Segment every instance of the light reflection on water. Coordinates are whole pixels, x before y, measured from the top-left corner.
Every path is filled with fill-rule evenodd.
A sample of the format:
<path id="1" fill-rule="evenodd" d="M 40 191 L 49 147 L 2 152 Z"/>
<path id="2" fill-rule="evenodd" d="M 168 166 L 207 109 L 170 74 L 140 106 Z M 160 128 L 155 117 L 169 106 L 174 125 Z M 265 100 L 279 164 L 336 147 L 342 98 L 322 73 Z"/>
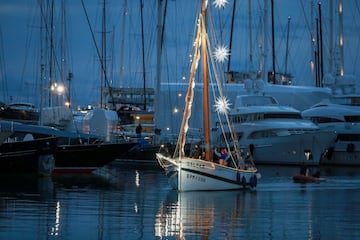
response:
<path id="1" fill-rule="evenodd" d="M 85 175 L 71 176 L 61 175 L 50 178 L 24 177 L 20 178 L 8 177 L 0 177 L 0 239 L 341 239 L 360 239 L 360 168 L 322 169 L 323 175 L 328 181 L 314 184 L 297 184 L 292 182 L 291 176 L 298 172 L 298 168 L 286 167 L 259 167 L 262 177 L 256 191 L 192 192 L 179 193 L 170 189 L 166 177 L 160 169 L 152 167 L 139 167 L 132 165 L 115 164 L 96 175 Z"/>

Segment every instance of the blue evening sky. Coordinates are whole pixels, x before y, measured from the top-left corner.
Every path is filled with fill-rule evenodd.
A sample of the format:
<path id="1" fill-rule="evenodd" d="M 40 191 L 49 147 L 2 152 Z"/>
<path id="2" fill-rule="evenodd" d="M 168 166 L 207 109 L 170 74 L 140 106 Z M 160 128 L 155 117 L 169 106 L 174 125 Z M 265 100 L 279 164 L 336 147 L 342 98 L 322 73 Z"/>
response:
<path id="1" fill-rule="evenodd" d="M 0 101 L 8 103 L 12 100 L 39 103 L 41 65 L 45 65 L 44 82 L 49 80 L 49 60 L 45 57 L 41 58 L 41 50 L 46 56 L 45 40 L 40 41 L 40 22 L 42 18 L 40 12 L 40 3 L 53 1 L 37 0 L 1 0 L 0 5 Z M 71 93 L 73 106 L 88 104 L 98 104 L 100 97 L 100 65 L 96 50 L 83 8 L 81 0 L 55 0 L 53 32 L 54 56 L 53 81 L 60 81 L 61 76 L 59 66 L 64 66 L 64 73 L 72 71 Z M 121 1 L 107 0 L 107 10 L 106 53 L 108 78 L 113 86 L 136 87 L 143 87 L 143 73 L 140 14 L 140 1 Z M 308 0 L 275 0 L 276 58 L 277 71 L 284 71 L 288 16 L 291 16 L 289 39 L 288 71 L 294 75 L 296 85 L 314 85 L 309 63 L 313 55 L 310 42 L 311 25 L 318 14 L 318 1 Z M 193 0 L 169 0 L 168 4 L 162 58 L 162 81 L 182 81 L 182 76 L 187 76 L 195 18 L 198 13 L 198 2 Z M 359 71 L 356 67 L 359 63 L 359 3 L 355 0 L 343 0 L 344 7 L 345 73 L 359 75 Z M 249 24 L 248 1 L 242 0 L 237 2 L 234 30 L 231 69 L 239 71 L 246 71 L 250 69 L 249 54 Z M 143 0 L 145 74 L 147 87 L 155 87 L 156 48 L 157 0 Z M 217 27 L 217 34 L 222 37 L 221 43 L 228 46 L 233 1 L 229 0 L 224 9 L 216 9 L 212 6 L 211 14 Z M 258 69 L 260 56 L 259 47 L 260 20 L 263 15 L 264 0 L 252 1 L 252 43 L 254 68 Z M 101 42 L 102 0 L 83 0 L 98 47 L 101 52 Z M 329 26 L 329 0 L 324 0 L 322 4 L 325 72 L 328 68 Z M 269 27 L 267 35 L 268 43 L 266 70 L 271 70 L 271 37 Z M 337 12 L 338 0 L 334 0 L 334 34 L 338 33 L 338 17 Z M 270 24 L 271 8 L 268 0 L 268 23 Z M 61 17 L 64 12 L 66 19 L 65 23 Z M 336 34 L 333 41 L 339 41 Z M 65 8 L 61 7 L 65 2 Z"/>

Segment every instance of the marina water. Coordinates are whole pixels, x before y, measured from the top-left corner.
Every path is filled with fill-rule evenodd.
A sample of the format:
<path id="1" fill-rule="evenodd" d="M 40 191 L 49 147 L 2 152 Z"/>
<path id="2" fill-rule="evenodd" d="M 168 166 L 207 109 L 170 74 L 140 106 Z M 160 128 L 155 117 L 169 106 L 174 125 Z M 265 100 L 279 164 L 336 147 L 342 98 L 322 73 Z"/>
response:
<path id="1" fill-rule="evenodd" d="M 1 177 L 0 190 L 0 239 L 63 239 L 236 239 L 360 239 L 360 169 L 352 168 L 322 168 L 322 177 L 326 178 L 326 182 L 302 184 L 293 183 L 292 176 L 300 171 L 298 167 L 258 166 L 262 176 L 255 191 L 235 191 L 189 192 L 179 193 L 171 189 L 163 172 L 155 163 L 125 163 L 117 161 L 93 175 L 57 175 L 50 177 L 22 176 L 12 177 Z"/>

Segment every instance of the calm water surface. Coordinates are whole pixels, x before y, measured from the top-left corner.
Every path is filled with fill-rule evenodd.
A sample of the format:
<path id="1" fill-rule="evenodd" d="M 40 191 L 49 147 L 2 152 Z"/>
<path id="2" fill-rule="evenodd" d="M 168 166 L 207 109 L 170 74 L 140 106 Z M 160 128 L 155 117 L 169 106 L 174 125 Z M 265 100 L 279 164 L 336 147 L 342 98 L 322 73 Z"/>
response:
<path id="1" fill-rule="evenodd" d="M 60 175 L 49 178 L 40 178 L 28 176 L 0 178 L 0 239 L 74 239 L 78 240 L 101 239 L 360 239 L 360 168 L 323 169 L 322 173 L 327 181 L 319 183 L 305 184 L 297 184 L 292 182 L 291 176 L 298 172 L 298 168 L 259 166 L 262 178 L 256 191 L 193 192 L 179 193 L 170 189 L 166 177 L 159 168 L 152 166 L 142 166 L 116 162 L 95 175 Z"/>

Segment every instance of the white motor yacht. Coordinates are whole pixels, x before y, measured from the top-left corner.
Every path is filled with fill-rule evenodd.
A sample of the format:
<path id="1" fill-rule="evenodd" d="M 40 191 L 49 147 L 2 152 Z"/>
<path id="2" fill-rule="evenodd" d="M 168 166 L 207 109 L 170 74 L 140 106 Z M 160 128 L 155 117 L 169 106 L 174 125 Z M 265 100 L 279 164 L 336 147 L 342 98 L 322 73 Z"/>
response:
<path id="1" fill-rule="evenodd" d="M 321 157 L 332 145 L 336 137 L 335 131 L 327 130 L 322 130 L 310 120 L 306 120 L 301 117 L 301 112 L 291 107 L 279 105 L 278 101 L 274 97 L 270 96 L 252 94 L 250 95 L 243 95 L 237 96 L 234 108 L 230 112 L 230 119 L 237 134 L 239 146 L 243 153 L 253 158 L 256 164 L 311 165 L 319 165 Z M 218 134 L 219 138 L 223 140 L 223 136 Z"/>
<path id="2" fill-rule="evenodd" d="M 322 164 L 337 165 L 360 165 L 360 96 L 356 95 L 346 95 L 348 96 L 335 97 L 330 100 L 325 100 L 302 112 L 303 117 L 311 120 L 324 130 L 335 131 L 338 135 L 334 144 L 323 157 L 321 161 Z"/>

